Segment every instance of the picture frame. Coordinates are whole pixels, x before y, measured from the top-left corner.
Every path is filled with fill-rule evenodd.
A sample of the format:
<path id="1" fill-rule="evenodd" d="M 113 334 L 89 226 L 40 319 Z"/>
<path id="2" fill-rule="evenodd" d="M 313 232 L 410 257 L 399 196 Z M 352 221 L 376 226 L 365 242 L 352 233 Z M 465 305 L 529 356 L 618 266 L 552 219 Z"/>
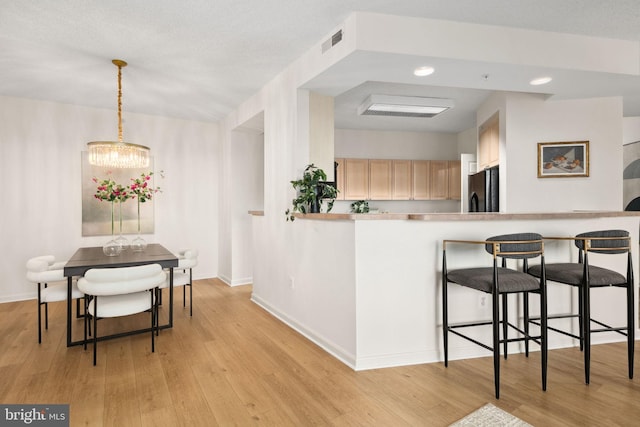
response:
<path id="1" fill-rule="evenodd" d="M 140 234 L 154 234 L 154 199 L 141 204 L 139 212 L 137 201 L 131 199 L 119 205 L 106 201 L 100 201 L 95 198 L 97 183 L 93 181 L 94 176 L 100 181 L 106 178 L 112 179 L 123 186 L 130 185 L 132 178 L 137 178 L 142 173 L 153 172 L 153 157 L 150 158 L 150 165 L 146 168 L 107 168 L 89 164 L 88 151 L 81 151 L 82 222 L 82 236 L 131 235 L 138 233 L 138 217 L 140 226 Z M 114 207 L 114 216 L 112 220 L 112 207 Z M 119 221 L 122 214 L 122 223 Z"/>
<path id="2" fill-rule="evenodd" d="M 573 141 L 571 142 L 544 142 L 538 143 L 538 178 L 589 177 L 589 141 Z"/>

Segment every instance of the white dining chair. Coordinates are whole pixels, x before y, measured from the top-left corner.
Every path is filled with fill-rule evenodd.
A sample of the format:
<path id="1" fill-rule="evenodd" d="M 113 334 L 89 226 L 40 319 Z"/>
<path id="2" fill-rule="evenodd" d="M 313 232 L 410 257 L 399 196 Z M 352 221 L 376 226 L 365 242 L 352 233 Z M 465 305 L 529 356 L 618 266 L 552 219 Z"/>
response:
<path id="1" fill-rule="evenodd" d="M 178 267 L 174 268 L 173 283 L 174 288 L 179 287 L 183 287 L 183 307 L 186 307 L 186 288 L 189 287 L 190 315 L 191 317 L 193 312 L 192 291 L 192 286 L 193 282 L 192 275 L 192 269 L 198 264 L 198 250 L 194 249 L 183 249 L 178 252 Z M 162 289 L 169 287 L 169 279 L 168 277 L 164 284 L 160 285 Z"/>
<path id="2" fill-rule="evenodd" d="M 45 312 L 45 329 L 48 329 L 48 303 L 62 301 L 66 301 L 67 297 L 67 280 L 63 274 L 63 269 L 66 262 L 56 262 L 54 255 L 46 255 L 32 258 L 27 261 L 26 266 L 27 271 L 26 276 L 27 280 L 38 285 L 37 301 L 38 303 L 38 342 L 42 343 L 42 306 L 44 306 Z M 72 299 L 79 299 L 84 297 L 74 280 L 72 287 Z M 76 307 L 79 317 L 79 302 Z"/>
<path id="3" fill-rule="evenodd" d="M 86 350 L 87 341 L 88 317 L 93 318 L 93 364 L 96 365 L 98 336 L 97 319 L 126 316 L 151 311 L 151 351 L 155 353 L 155 340 L 154 336 L 157 331 L 157 295 L 158 288 L 166 279 L 166 275 L 159 263 L 132 267 L 92 269 L 88 270 L 83 277 L 78 280 L 78 287 L 87 297 L 85 306 L 87 315 L 85 319 L 84 346 Z"/>

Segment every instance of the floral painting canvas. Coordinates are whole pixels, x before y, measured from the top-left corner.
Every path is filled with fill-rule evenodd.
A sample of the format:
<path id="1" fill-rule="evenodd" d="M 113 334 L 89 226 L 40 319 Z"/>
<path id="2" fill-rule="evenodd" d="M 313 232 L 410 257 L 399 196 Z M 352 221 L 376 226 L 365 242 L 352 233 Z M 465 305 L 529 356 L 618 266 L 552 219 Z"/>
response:
<path id="1" fill-rule="evenodd" d="M 140 234 L 149 234 L 154 232 L 154 198 L 159 188 L 154 186 L 153 159 L 150 159 L 150 167 L 143 169 L 133 169 L 105 168 L 89 164 L 87 151 L 82 153 L 82 236 L 112 235 L 112 229 L 114 235 L 137 235 L 140 228 Z"/>

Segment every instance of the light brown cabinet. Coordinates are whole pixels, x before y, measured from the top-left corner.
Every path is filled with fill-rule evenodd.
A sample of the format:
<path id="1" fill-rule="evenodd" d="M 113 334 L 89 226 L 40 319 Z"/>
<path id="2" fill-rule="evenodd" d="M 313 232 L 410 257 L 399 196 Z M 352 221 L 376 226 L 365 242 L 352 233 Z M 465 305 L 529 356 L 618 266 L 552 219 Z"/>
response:
<path id="1" fill-rule="evenodd" d="M 412 162 L 412 185 L 413 183 L 412 196 L 413 200 L 431 200 L 430 175 L 430 160 L 416 160 Z"/>
<path id="2" fill-rule="evenodd" d="M 457 160 L 455 161 L 448 161 L 448 199 L 455 200 L 461 200 L 461 161 Z"/>
<path id="3" fill-rule="evenodd" d="M 412 161 L 408 160 L 393 160 L 393 181 L 392 200 L 412 200 Z"/>
<path id="4" fill-rule="evenodd" d="M 478 170 L 482 170 L 489 167 L 494 166 L 499 164 L 499 124 L 498 115 L 496 114 L 481 126 L 479 130 L 478 164 Z"/>
<path id="5" fill-rule="evenodd" d="M 393 175 L 392 160 L 374 159 L 369 159 L 369 200 L 388 200 L 392 199 L 392 191 Z"/>
<path id="6" fill-rule="evenodd" d="M 430 161 L 414 161 L 414 187 L 413 200 L 461 200 L 461 162 L 456 160 L 432 160 Z"/>
<path id="7" fill-rule="evenodd" d="M 338 199 L 343 200 L 460 200 L 461 166 L 460 161 L 434 160 L 399 160 L 377 159 L 335 159 L 338 163 L 337 174 Z"/>
<path id="8" fill-rule="evenodd" d="M 431 200 L 444 200 L 448 199 L 449 187 L 448 176 L 449 178 L 448 165 L 448 161 L 432 160 L 430 163 L 430 180 Z"/>
<path id="9" fill-rule="evenodd" d="M 344 159 L 344 200 L 364 200 L 369 199 L 369 159 Z"/>

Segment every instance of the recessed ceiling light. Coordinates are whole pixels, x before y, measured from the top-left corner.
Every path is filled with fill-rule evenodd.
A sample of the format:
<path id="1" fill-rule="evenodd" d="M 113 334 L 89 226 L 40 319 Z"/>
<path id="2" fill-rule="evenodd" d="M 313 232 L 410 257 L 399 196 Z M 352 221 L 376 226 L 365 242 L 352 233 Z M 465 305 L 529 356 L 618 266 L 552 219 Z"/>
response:
<path id="1" fill-rule="evenodd" d="M 539 77 L 541 78 L 537 78 L 530 81 L 530 85 L 541 85 L 549 83 L 553 79 L 550 77 Z"/>
<path id="2" fill-rule="evenodd" d="M 417 76 L 421 77 L 430 75 L 435 71 L 433 67 L 428 66 L 425 66 L 417 68 L 414 71 L 414 75 Z"/>

